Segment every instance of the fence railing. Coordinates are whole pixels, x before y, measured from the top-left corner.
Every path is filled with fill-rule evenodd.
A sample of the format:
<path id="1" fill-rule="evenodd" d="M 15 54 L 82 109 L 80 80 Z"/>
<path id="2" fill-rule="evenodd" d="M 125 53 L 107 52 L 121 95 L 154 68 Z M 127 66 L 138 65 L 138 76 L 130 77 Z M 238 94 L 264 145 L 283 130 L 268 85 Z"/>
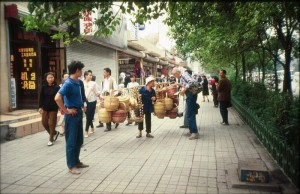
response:
<path id="1" fill-rule="evenodd" d="M 299 152 L 298 152 L 290 146 L 288 144 L 285 138 L 279 134 L 277 130 L 264 124 L 251 110 L 245 107 L 234 97 L 232 97 L 232 103 L 234 107 L 244 120 L 252 129 L 258 138 L 266 148 L 278 164 L 283 170 L 285 174 L 289 177 L 294 184 L 299 188 Z"/>

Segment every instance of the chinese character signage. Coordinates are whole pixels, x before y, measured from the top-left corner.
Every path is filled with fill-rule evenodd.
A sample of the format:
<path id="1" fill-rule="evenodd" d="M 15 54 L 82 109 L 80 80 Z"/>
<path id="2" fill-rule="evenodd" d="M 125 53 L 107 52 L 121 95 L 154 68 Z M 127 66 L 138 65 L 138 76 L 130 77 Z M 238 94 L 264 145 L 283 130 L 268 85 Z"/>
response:
<path id="1" fill-rule="evenodd" d="M 97 16 L 97 9 L 93 9 L 93 11 L 87 11 L 87 10 L 82 13 L 82 19 L 80 19 L 80 34 L 85 35 L 94 35 L 95 31 L 97 30 L 95 25 L 94 22 L 96 20 Z"/>
<path id="2" fill-rule="evenodd" d="M 20 74 L 21 86 L 22 84 L 21 88 L 24 90 L 36 90 L 37 88 L 36 84 L 36 82 L 37 84 L 35 67 L 34 60 L 35 62 L 34 57 L 35 59 L 37 55 L 35 49 L 33 48 L 18 48 L 18 52 L 19 52 L 22 59 L 22 65 Z"/>

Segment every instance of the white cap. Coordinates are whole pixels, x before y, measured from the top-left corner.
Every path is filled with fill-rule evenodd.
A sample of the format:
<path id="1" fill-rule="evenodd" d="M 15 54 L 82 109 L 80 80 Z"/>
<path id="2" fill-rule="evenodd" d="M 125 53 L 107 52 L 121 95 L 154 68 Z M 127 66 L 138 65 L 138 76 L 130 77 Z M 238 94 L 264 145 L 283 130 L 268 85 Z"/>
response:
<path id="1" fill-rule="evenodd" d="M 155 78 L 151 76 L 146 78 L 146 82 L 145 85 L 146 85 L 150 82 L 155 80 Z"/>

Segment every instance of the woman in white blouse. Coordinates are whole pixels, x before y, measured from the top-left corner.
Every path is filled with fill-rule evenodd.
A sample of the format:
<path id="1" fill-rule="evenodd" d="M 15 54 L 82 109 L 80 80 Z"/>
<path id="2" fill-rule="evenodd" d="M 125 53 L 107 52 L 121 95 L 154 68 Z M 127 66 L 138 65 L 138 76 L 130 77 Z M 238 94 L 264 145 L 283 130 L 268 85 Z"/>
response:
<path id="1" fill-rule="evenodd" d="M 133 73 L 130 77 L 131 83 L 130 81 L 127 85 L 128 90 L 129 89 L 139 86 L 139 83 L 136 82 L 136 77 Z M 127 126 L 133 123 L 131 122 L 129 122 L 125 125 Z M 138 123 L 135 123 L 136 126 Z M 130 113 L 128 116 L 130 117 Z"/>
<path id="2" fill-rule="evenodd" d="M 96 82 L 92 81 L 92 76 L 93 76 L 91 71 L 86 71 L 84 74 L 84 85 L 85 93 L 87 101 L 86 120 L 86 126 L 84 134 L 84 137 L 88 137 L 88 133 L 94 133 L 94 129 L 93 120 L 95 112 L 97 100 L 95 97 L 95 96 L 99 97 L 100 95 Z M 91 126 L 91 128 L 90 132 L 89 131 L 89 127 Z"/>

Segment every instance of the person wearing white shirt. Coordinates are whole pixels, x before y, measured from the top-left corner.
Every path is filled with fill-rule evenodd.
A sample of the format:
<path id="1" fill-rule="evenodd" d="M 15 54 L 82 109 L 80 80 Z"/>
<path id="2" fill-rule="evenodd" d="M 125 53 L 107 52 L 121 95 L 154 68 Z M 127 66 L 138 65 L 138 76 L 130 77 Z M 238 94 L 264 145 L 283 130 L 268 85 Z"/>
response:
<path id="1" fill-rule="evenodd" d="M 113 90 L 115 96 L 118 95 L 118 86 L 115 79 L 111 76 L 111 69 L 109 68 L 104 68 L 103 72 L 104 80 L 102 83 L 102 95 L 109 95 L 111 90 Z M 106 130 L 103 131 L 105 132 L 111 131 L 111 122 L 107 123 L 106 124 Z M 117 122 L 115 128 L 117 128 L 119 124 Z"/>
<path id="2" fill-rule="evenodd" d="M 89 128 L 91 125 L 91 129 L 90 133 L 94 133 L 94 129 L 93 120 L 95 112 L 97 100 L 96 101 L 95 96 L 100 97 L 100 93 L 97 86 L 96 82 L 92 81 L 91 82 L 92 76 L 93 76 L 91 70 L 84 72 L 84 84 L 85 94 L 87 102 L 86 121 L 86 126 L 84 134 L 84 137 L 88 137 Z"/>
<path id="3" fill-rule="evenodd" d="M 139 83 L 136 82 L 136 77 L 133 73 L 130 77 L 131 83 L 130 81 L 127 85 L 127 89 L 129 89 L 139 86 Z M 127 126 L 133 123 L 131 122 L 129 122 L 125 125 Z M 128 112 L 128 117 L 130 117 L 130 115 Z M 130 89 L 128 93 L 130 94 Z M 136 126 L 138 123 L 135 123 Z"/>

